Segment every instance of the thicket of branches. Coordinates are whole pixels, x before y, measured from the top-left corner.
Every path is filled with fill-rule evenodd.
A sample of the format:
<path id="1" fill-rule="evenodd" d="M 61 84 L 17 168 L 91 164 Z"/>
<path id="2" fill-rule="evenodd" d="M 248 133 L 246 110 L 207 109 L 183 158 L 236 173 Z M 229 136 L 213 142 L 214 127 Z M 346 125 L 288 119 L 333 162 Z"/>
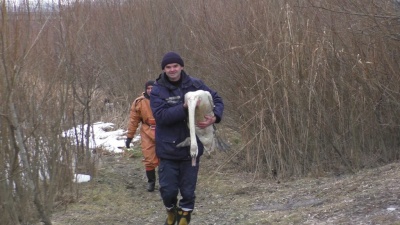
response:
<path id="1" fill-rule="evenodd" d="M 187 73 L 202 79 L 222 96 L 226 104 L 225 116 L 220 127 L 240 133 L 239 147 L 232 149 L 229 163 L 240 163 L 242 168 L 262 176 L 270 176 L 273 169 L 282 177 L 321 175 L 328 172 L 349 172 L 399 159 L 400 67 L 400 9 L 397 1 L 387 0 L 358 1 L 332 0 L 309 1 L 287 0 L 283 1 L 243 0 L 196 1 L 177 0 L 149 1 L 144 0 L 126 1 L 111 0 L 93 1 L 58 1 L 51 5 L 44 2 L 16 4 L 3 0 L 1 8 L 0 43 L 0 167 L 0 220 L 16 224 L 26 224 L 40 219 L 45 224 L 51 224 L 51 212 L 54 207 L 73 199 L 74 187 L 71 182 L 76 165 L 90 165 L 91 151 L 86 144 L 91 134 L 90 125 L 85 134 L 74 138 L 74 145 L 63 137 L 62 132 L 79 124 L 91 124 L 99 120 L 115 123 L 120 128 L 125 128 L 131 101 L 144 90 L 143 82 L 159 77 L 161 56 L 168 51 L 176 51 L 183 56 Z M 113 103 L 113 107 L 106 107 L 105 102 Z"/>

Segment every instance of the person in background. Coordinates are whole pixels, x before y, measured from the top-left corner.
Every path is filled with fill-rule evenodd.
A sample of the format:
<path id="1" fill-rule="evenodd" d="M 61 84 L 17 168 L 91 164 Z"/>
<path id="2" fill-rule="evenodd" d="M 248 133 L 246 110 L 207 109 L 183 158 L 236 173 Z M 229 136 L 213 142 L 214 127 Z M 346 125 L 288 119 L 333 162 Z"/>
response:
<path id="1" fill-rule="evenodd" d="M 215 116 L 206 116 L 203 121 L 195 125 L 202 128 L 221 122 L 224 106 L 222 98 L 213 90 L 208 87 L 199 79 L 192 77 L 185 73 L 183 60 L 176 52 L 169 52 L 164 55 L 161 64 L 162 72 L 153 87 L 150 97 L 150 105 L 154 116 L 157 122 L 156 127 L 156 153 L 160 161 L 159 170 L 159 177 L 160 193 L 167 212 L 167 218 L 164 225 L 171 225 L 176 223 L 180 225 L 190 224 L 191 214 L 194 209 L 195 201 L 195 190 L 198 176 L 200 156 L 203 154 L 204 148 L 198 138 L 198 155 L 196 161 L 196 166 L 192 166 L 192 160 L 190 154 L 190 147 L 177 147 L 176 145 L 180 143 L 190 136 L 187 124 L 187 106 L 184 102 L 184 96 L 187 92 L 199 90 L 209 91 L 212 96 L 215 107 L 213 109 Z M 178 203 L 178 192 L 182 197 Z"/>
<path id="2" fill-rule="evenodd" d="M 140 133 L 141 139 L 141 144 L 143 156 L 143 162 L 145 167 L 147 179 L 148 179 L 147 191 L 152 192 L 155 190 L 156 176 L 155 170 L 159 163 L 159 160 L 156 155 L 155 150 L 155 126 L 156 124 L 150 106 L 150 99 L 149 95 L 151 91 L 155 81 L 147 81 L 145 84 L 145 92 L 142 93 L 142 95 L 134 100 L 131 107 L 130 112 L 126 142 L 125 141 L 126 148 L 130 148 L 130 145 L 140 123 L 141 123 Z"/>

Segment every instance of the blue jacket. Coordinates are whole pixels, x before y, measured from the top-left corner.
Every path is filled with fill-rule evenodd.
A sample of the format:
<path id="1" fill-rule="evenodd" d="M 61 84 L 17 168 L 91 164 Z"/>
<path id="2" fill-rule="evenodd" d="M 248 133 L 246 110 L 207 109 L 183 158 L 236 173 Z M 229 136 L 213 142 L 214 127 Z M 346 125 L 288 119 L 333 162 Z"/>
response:
<path id="1" fill-rule="evenodd" d="M 208 87 L 199 79 L 191 77 L 183 71 L 181 73 L 181 82 L 179 87 L 172 85 L 167 79 L 165 73 L 162 73 L 156 81 L 152 89 L 150 96 L 150 104 L 156 123 L 156 130 L 155 134 L 156 146 L 156 153 L 159 158 L 174 160 L 191 160 L 190 153 L 190 147 L 177 147 L 175 146 L 190 136 L 189 129 L 187 125 L 187 109 L 183 108 L 184 96 L 187 92 L 199 90 L 209 91 L 213 98 L 215 107 L 214 108 L 214 113 L 216 117 L 216 123 L 221 122 L 224 106 L 222 98 L 218 96 L 217 92 Z M 198 147 L 198 159 L 203 153 L 204 148 L 197 137 Z"/>

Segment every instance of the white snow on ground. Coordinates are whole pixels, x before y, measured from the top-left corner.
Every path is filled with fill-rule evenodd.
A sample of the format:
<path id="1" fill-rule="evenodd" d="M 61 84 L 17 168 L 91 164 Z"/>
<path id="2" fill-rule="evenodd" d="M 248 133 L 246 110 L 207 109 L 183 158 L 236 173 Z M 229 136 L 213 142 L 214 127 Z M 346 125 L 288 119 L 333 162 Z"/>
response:
<path id="1" fill-rule="evenodd" d="M 89 146 L 92 150 L 97 147 L 100 147 L 105 150 L 112 153 L 122 153 L 123 149 L 120 148 L 125 146 L 126 135 L 127 131 L 120 129 L 114 130 L 114 123 L 97 122 L 92 125 L 91 132 L 89 142 Z M 82 134 L 83 131 L 85 134 L 87 127 L 87 123 L 82 130 L 82 125 L 78 125 L 76 128 L 72 128 L 64 132 L 63 135 L 64 137 L 68 137 L 75 138 L 75 129 L 79 138 Z M 74 182 L 78 182 L 78 183 L 90 181 L 91 177 L 89 175 L 81 174 L 75 174 Z M 136 142 L 140 140 L 140 135 L 137 135 L 132 141 L 132 143 Z"/>

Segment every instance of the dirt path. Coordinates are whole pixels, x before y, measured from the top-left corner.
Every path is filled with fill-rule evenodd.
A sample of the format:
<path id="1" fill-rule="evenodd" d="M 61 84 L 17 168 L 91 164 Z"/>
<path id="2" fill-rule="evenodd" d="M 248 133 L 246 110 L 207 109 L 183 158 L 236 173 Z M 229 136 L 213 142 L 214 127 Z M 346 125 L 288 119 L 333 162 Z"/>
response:
<path id="1" fill-rule="evenodd" d="M 197 191 L 196 208 L 193 214 L 191 225 L 208 225 L 305 224 L 400 224 L 400 163 L 391 164 L 380 168 L 366 170 L 356 174 L 330 178 L 306 179 L 279 183 L 269 180 L 261 180 L 253 181 L 252 175 L 244 173 L 214 172 L 219 159 L 227 156 L 222 153 L 211 158 L 203 157 Z M 89 225 L 107 224 L 158 225 L 163 224 L 165 219 L 165 211 L 158 191 L 150 193 L 145 190 L 146 183 L 143 168 L 139 158 L 124 158 L 120 155 L 106 155 L 101 158 L 103 162 L 98 176 L 89 183 L 80 184 L 77 202 L 64 206 L 55 207 L 56 212 L 53 216 L 54 225 L 80 224 Z"/>

